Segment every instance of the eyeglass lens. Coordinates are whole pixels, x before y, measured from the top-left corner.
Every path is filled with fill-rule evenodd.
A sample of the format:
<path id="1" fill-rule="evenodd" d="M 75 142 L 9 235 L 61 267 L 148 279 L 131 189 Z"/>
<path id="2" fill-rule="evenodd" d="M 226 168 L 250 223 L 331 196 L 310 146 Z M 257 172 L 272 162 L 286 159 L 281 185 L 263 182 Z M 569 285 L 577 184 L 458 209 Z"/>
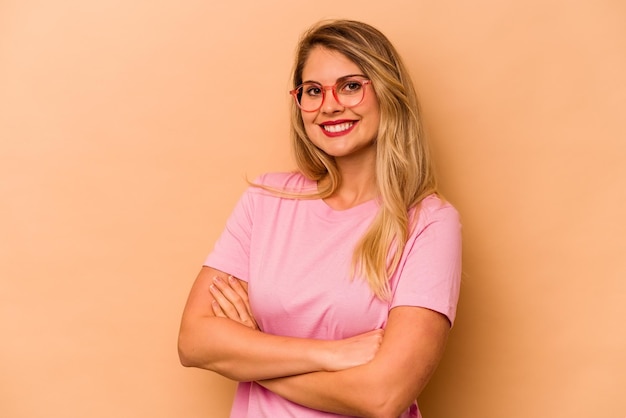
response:
<path id="1" fill-rule="evenodd" d="M 357 106 L 364 98 L 364 80 L 354 79 L 349 79 L 337 83 L 332 89 L 335 97 L 342 106 L 347 107 Z M 328 87 L 324 87 L 317 83 L 310 82 L 300 85 L 296 90 L 296 99 L 300 107 L 305 111 L 316 111 L 321 107 Z"/>

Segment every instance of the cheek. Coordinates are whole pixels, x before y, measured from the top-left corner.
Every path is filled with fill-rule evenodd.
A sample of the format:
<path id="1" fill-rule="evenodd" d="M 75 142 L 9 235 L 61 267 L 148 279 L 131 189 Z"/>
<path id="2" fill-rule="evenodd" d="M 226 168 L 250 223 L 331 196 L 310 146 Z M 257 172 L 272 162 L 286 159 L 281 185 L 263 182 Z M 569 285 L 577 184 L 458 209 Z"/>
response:
<path id="1" fill-rule="evenodd" d="M 310 115 L 304 115 L 304 113 L 302 119 L 305 131 L 309 137 L 314 133 L 316 132 L 317 125 L 314 123 L 315 117 Z"/>
<path id="2" fill-rule="evenodd" d="M 314 123 L 315 118 L 315 114 L 308 113 L 302 112 L 301 115 L 302 120 L 305 127 L 310 125 Z"/>
<path id="3" fill-rule="evenodd" d="M 381 117 L 380 113 L 380 109 L 376 106 L 372 111 L 370 115 L 370 122 L 373 128 L 375 128 L 377 132 L 380 124 Z"/>

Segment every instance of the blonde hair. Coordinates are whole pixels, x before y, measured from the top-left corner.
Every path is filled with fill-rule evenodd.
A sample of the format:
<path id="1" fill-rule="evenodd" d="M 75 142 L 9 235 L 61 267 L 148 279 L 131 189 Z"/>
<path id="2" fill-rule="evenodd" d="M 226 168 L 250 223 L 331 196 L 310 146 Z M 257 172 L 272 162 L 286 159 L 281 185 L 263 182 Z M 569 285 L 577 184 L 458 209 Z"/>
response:
<path id="1" fill-rule="evenodd" d="M 391 296 L 389 279 L 398 266 L 413 224 L 409 216 L 409 209 L 417 205 L 426 196 L 436 192 L 436 184 L 428 149 L 423 137 L 417 96 L 410 77 L 397 52 L 389 40 L 376 28 L 360 22 L 349 20 L 333 20 L 319 22 L 303 34 L 297 48 L 292 78 L 294 88 L 302 83 L 302 73 L 308 57 L 314 48 L 321 47 L 341 53 L 356 64 L 371 81 L 380 106 L 380 122 L 376 144 L 376 157 L 375 178 L 381 204 L 379 211 L 369 228 L 356 245 L 353 256 L 353 275 L 358 273 L 364 276 L 372 290 L 380 299 L 388 300 Z M 306 136 L 300 108 L 292 101 L 291 116 L 291 137 L 297 165 L 302 174 L 315 181 L 328 177 L 325 187 L 314 195 L 319 198 L 329 197 L 336 191 L 341 181 L 340 173 L 333 158 L 315 146 Z"/>

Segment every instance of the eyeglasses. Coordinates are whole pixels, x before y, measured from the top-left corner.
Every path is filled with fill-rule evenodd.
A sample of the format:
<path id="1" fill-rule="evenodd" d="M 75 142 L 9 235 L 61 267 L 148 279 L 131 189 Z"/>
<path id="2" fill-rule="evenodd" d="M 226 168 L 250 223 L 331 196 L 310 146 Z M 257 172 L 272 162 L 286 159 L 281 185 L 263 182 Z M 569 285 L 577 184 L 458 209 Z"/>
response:
<path id="1" fill-rule="evenodd" d="M 326 91 L 332 89 L 333 96 L 338 103 L 344 107 L 353 107 L 359 105 L 363 100 L 365 96 L 365 85 L 371 84 L 371 80 L 361 77 L 351 77 L 339 80 L 334 86 L 324 86 L 315 82 L 306 82 L 300 85 L 290 92 L 299 108 L 305 112 L 314 112 L 320 109 L 325 99 Z"/>

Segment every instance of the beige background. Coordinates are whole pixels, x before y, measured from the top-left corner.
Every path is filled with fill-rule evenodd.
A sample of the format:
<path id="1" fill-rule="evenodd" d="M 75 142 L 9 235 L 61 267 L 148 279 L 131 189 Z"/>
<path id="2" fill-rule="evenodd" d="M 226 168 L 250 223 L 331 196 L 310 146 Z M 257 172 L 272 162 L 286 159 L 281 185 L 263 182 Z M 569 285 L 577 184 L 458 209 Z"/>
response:
<path id="1" fill-rule="evenodd" d="M 209 372 L 181 368 L 175 351 L 178 321 L 190 284 L 245 184 L 243 177 L 292 167 L 288 145 L 288 80 L 296 39 L 305 27 L 322 17 L 347 17 L 367 21 L 384 31 L 403 54 L 415 78 L 439 168 L 443 192 L 462 213 L 464 225 L 464 279 L 458 320 L 442 365 L 420 401 L 426 418 L 626 417 L 626 262 L 624 241 L 626 236 L 626 5 L 620 0 L 435 1 L 293 2 L 170 0 L 66 0 L 59 2 L 0 0 L 0 416 L 9 418 L 226 417 L 234 384 Z"/>

